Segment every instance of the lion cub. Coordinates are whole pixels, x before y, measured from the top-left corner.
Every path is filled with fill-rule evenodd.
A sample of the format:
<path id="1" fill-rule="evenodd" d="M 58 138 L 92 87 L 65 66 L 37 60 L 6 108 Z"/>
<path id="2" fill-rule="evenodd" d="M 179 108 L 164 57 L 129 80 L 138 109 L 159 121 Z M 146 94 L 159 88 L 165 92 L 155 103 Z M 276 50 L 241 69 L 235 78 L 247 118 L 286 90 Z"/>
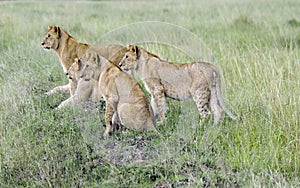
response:
<path id="1" fill-rule="evenodd" d="M 156 125 L 154 114 L 141 87 L 133 78 L 109 61 L 101 56 L 96 51 L 90 50 L 78 61 L 82 61 L 85 64 L 80 72 L 80 78 L 83 79 L 96 80 L 98 83 L 99 91 L 104 98 L 106 105 L 105 120 L 106 128 L 104 136 L 107 136 L 111 130 L 111 126 L 110 122 L 112 121 L 112 127 L 114 127 L 119 121 L 125 128 L 142 131 L 154 131 L 159 134 L 155 127 Z"/>
<path id="2" fill-rule="evenodd" d="M 210 114 L 209 106 L 212 111 L 214 116 L 214 123 L 218 124 L 221 120 L 223 110 L 234 120 L 237 118 L 226 108 L 221 95 L 221 88 L 220 74 L 217 68 L 213 65 L 208 63 L 198 62 L 187 64 L 181 64 L 164 61 L 157 56 L 148 52 L 142 48 L 134 45 L 129 45 L 128 50 L 125 54 L 119 65 L 122 70 L 132 73 L 133 70 L 139 75 L 145 86 L 151 95 L 151 104 L 156 116 L 158 115 L 163 122 L 165 119 L 165 96 L 178 100 L 185 100 L 191 98 L 195 101 L 199 112 L 203 119 L 206 119 Z"/>
<path id="3" fill-rule="evenodd" d="M 71 104 L 75 104 L 79 102 L 91 100 L 91 101 L 95 102 L 99 101 L 102 97 L 101 92 L 100 94 L 99 89 L 98 80 L 92 79 L 87 77 L 85 78 L 80 78 L 80 71 L 83 67 L 84 66 L 82 62 L 77 58 L 75 58 L 74 62 L 70 67 L 68 70 L 67 74 L 69 78 L 69 84 L 70 90 L 72 94 L 71 97 L 61 103 L 57 108 L 57 109 L 61 109 Z"/>

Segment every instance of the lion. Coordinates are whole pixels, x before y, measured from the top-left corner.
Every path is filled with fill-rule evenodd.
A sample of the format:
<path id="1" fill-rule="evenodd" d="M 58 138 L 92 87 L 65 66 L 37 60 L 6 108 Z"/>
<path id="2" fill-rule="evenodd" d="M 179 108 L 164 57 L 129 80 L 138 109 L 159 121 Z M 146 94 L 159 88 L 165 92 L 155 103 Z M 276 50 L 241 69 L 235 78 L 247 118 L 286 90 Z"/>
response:
<path id="1" fill-rule="evenodd" d="M 115 127 L 119 123 L 126 128 L 141 131 L 153 131 L 157 134 L 159 134 L 155 127 L 156 127 L 156 123 L 153 111 L 141 87 L 135 79 L 123 71 L 117 66 L 102 56 L 96 51 L 89 49 L 85 56 L 82 57 L 80 61 L 82 61 L 84 65 L 80 72 L 80 79 L 93 79 L 98 82 L 99 90 L 105 101 L 106 105 L 105 117 L 106 129 L 104 133 L 105 138 L 111 131 L 111 127 Z M 112 125 L 109 123 L 112 122 Z"/>
<path id="2" fill-rule="evenodd" d="M 87 101 L 90 100 L 94 102 L 97 102 L 102 99 L 102 96 L 100 92 L 99 93 L 99 88 L 98 81 L 89 77 L 81 78 L 80 77 L 79 73 L 83 66 L 83 62 L 79 59 L 75 58 L 74 62 L 70 67 L 68 70 L 67 74 L 69 78 L 69 82 L 70 90 L 72 93 L 71 97 L 61 103 L 56 109 L 61 109 L 71 104 L 76 104 L 83 101 Z"/>
<path id="3" fill-rule="evenodd" d="M 53 49 L 57 54 L 60 60 L 60 62 L 64 72 L 67 73 L 68 70 L 73 63 L 75 58 L 77 58 L 85 54 L 88 49 L 94 48 L 102 56 L 108 59 L 113 63 L 118 64 L 126 51 L 126 47 L 119 45 L 97 46 L 98 47 L 87 45 L 89 44 L 80 43 L 64 30 L 57 26 L 48 26 L 48 31 L 47 31 L 43 40 L 41 44 L 43 48 L 48 50 Z M 72 97 L 74 95 L 74 91 L 71 91 L 70 81 L 68 85 L 58 86 L 46 93 L 47 95 L 51 95 L 57 92 L 61 92 L 65 93 L 69 92 Z"/>
<path id="4" fill-rule="evenodd" d="M 220 73 L 216 66 L 212 64 L 203 62 L 197 62 L 182 64 L 166 61 L 140 47 L 133 45 L 129 45 L 127 50 L 119 65 L 123 71 L 130 73 L 136 72 L 144 84 L 146 89 L 151 95 L 151 105 L 157 119 L 158 115 L 161 121 L 165 121 L 165 107 L 166 109 L 165 97 L 167 97 L 178 100 L 185 100 L 191 98 L 195 101 L 197 107 L 200 114 L 204 120 L 208 118 L 211 115 L 210 108 L 214 117 L 214 124 L 217 124 L 221 121 L 223 109 L 234 121 L 237 118 L 228 110 L 223 101 L 221 94 L 221 82 Z"/>

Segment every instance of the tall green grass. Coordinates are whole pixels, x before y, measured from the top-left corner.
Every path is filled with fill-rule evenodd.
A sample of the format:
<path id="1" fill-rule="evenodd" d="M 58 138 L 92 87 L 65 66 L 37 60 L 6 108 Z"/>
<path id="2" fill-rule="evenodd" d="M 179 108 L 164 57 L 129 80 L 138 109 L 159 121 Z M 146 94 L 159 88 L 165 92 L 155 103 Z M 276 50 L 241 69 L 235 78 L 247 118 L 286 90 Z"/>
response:
<path id="1" fill-rule="evenodd" d="M 299 4 L 296 0 L 280 1 L 224 1 L 215 0 L 207 2 L 191 1 L 187 2 L 173 1 L 154 2 L 126 1 L 75 2 L 0 2 L 0 95 L 0 187 L 137 187 L 177 187 L 181 186 L 194 187 L 226 186 L 265 187 L 299 187 L 300 167 L 299 137 L 300 113 L 300 60 L 299 55 L 300 35 Z M 167 122 L 157 128 L 163 135 L 160 139 L 151 133 L 142 133 L 130 131 L 125 135 L 118 131 L 105 141 L 101 136 L 103 132 L 103 104 L 98 104 L 98 109 L 87 113 L 80 107 L 68 108 L 61 111 L 53 109 L 69 95 L 58 94 L 48 97 L 43 94 L 55 86 L 67 83 L 56 54 L 52 51 L 44 51 L 40 44 L 48 25 L 59 25 L 81 42 L 96 44 L 103 35 L 126 24 L 149 20 L 162 21 L 179 25 L 191 31 L 204 41 L 214 55 L 217 64 L 222 71 L 225 85 L 225 103 L 241 119 L 237 122 L 231 121 L 226 115 L 223 123 L 217 126 L 200 122 L 196 109 L 191 101 L 180 102 L 168 100 Z M 173 61 L 185 61 L 185 56 L 162 46 L 146 46 L 152 51 Z"/>

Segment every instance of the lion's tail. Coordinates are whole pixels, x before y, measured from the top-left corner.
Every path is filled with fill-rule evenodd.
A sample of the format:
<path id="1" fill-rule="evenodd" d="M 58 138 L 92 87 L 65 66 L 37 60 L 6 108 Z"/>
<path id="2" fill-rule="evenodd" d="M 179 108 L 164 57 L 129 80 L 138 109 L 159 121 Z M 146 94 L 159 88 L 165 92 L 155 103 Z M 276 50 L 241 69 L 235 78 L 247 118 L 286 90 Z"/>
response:
<path id="1" fill-rule="evenodd" d="M 220 76 L 217 72 L 213 71 L 213 75 L 216 81 L 216 90 L 218 101 L 222 109 L 229 115 L 231 119 L 236 120 L 237 120 L 237 117 L 231 113 L 227 107 L 226 106 L 222 98 L 221 89 L 221 81 Z"/>

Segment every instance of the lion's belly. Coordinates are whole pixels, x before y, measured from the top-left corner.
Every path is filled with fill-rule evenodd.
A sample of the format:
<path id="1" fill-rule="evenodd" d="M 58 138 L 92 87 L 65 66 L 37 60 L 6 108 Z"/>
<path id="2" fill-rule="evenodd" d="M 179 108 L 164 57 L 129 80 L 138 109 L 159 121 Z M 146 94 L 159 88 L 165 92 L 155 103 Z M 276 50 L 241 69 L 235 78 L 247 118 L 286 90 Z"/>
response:
<path id="1" fill-rule="evenodd" d="M 163 84 L 166 96 L 167 96 L 174 99 L 181 100 L 185 100 L 191 97 L 190 93 L 190 89 L 192 81 L 192 79 L 189 74 L 185 71 L 180 71 L 176 70 L 178 71 L 167 72 L 169 73 L 161 77 L 161 83 Z"/>
<path id="2" fill-rule="evenodd" d="M 188 85 L 190 84 L 185 85 L 173 83 L 169 83 L 169 82 L 162 81 L 166 96 L 177 100 L 185 100 L 191 97 Z"/>

